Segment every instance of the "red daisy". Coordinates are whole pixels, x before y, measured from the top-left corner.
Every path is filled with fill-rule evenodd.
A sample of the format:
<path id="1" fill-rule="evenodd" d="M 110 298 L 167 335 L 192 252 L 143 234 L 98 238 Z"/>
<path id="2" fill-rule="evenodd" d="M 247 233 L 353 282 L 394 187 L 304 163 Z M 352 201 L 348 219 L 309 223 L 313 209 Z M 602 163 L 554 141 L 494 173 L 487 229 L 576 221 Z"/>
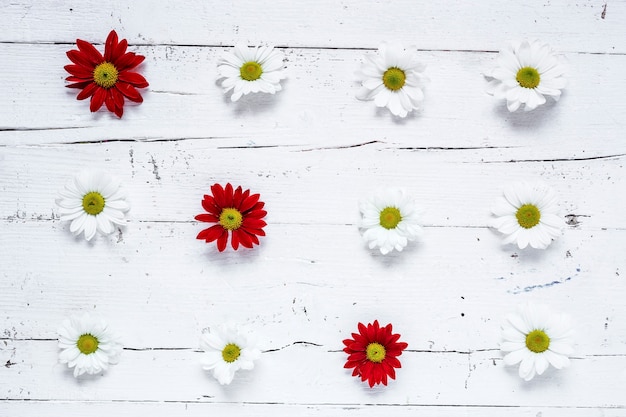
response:
<path id="1" fill-rule="evenodd" d="M 145 78 L 138 73 L 131 70 L 138 66 L 146 57 L 130 52 L 126 52 L 128 43 L 125 38 L 119 43 L 117 33 L 113 29 L 106 39 L 104 56 L 89 42 L 77 39 L 78 50 L 70 50 L 66 54 L 73 63 L 64 67 L 71 75 L 65 79 L 73 83 L 66 87 L 83 89 L 77 96 L 78 101 L 91 97 L 90 109 L 92 113 L 99 110 L 104 103 L 107 109 L 121 118 L 123 113 L 123 108 L 125 97 L 134 102 L 140 103 L 144 100 L 136 88 L 144 88 L 149 85 Z"/>
<path id="2" fill-rule="evenodd" d="M 236 251 L 241 243 L 242 247 L 250 248 L 259 244 L 258 236 L 265 236 L 265 232 L 261 229 L 267 224 L 262 220 L 267 213 L 263 208 L 265 203 L 260 201 L 260 194 L 250 195 L 250 190 L 243 191 L 240 185 L 234 191 L 231 184 L 227 183 L 224 189 L 219 183 L 211 186 L 212 195 L 205 195 L 201 205 L 209 214 L 199 214 L 194 218 L 197 220 L 216 224 L 198 233 L 197 239 L 204 239 L 207 243 L 217 240 L 217 247 L 220 252 L 225 251 L 230 230 L 231 234 L 231 246 Z"/>
<path id="3" fill-rule="evenodd" d="M 361 323 L 358 324 L 359 334 L 352 333 L 353 339 L 342 340 L 345 346 L 344 350 L 349 356 L 344 368 L 354 368 L 352 375 L 361 377 L 362 381 L 368 380 L 369 386 L 372 387 L 377 384 L 387 385 L 388 376 L 395 380 L 395 368 L 401 368 L 401 364 L 397 357 L 401 355 L 403 350 L 407 348 L 408 344 L 403 342 L 397 342 L 401 334 L 393 334 L 391 323 L 381 329 L 377 320 L 366 326 Z"/>

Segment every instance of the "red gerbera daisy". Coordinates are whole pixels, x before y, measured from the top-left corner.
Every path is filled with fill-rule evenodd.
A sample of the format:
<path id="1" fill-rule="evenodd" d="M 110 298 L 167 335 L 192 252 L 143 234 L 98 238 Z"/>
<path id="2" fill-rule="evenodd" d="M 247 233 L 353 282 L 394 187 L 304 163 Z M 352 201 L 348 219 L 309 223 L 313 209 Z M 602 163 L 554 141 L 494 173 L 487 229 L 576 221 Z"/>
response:
<path id="1" fill-rule="evenodd" d="M 395 380 L 395 368 L 401 368 L 401 364 L 397 357 L 401 355 L 403 350 L 407 348 L 408 344 L 403 342 L 397 342 L 401 334 L 393 334 L 391 323 L 381 329 L 377 320 L 366 326 L 361 323 L 358 324 L 359 334 L 352 333 L 353 339 L 347 339 L 343 341 L 345 346 L 344 350 L 349 356 L 344 368 L 354 368 L 352 375 L 361 377 L 362 381 L 368 380 L 369 386 L 372 387 L 377 384 L 387 385 L 388 376 Z"/>
<path id="2" fill-rule="evenodd" d="M 197 239 L 204 239 L 207 243 L 217 240 L 217 247 L 220 252 L 225 250 L 230 230 L 231 234 L 231 246 L 236 251 L 241 243 L 242 247 L 250 248 L 259 244 L 258 236 L 265 236 L 265 232 L 261 229 L 267 224 L 262 220 L 267 213 L 263 208 L 265 203 L 259 201 L 260 195 L 256 194 L 250 195 L 250 190 L 243 191 L 240 185 L 234 191 L 231 184 L 227 183 L 224 189 L 219 183 L 211 186 L 212 195 L 205 195 L 201 205 L 209 214 L 200 214 L 195 217 L 196 220 L 217 224 L 203 230 L 198 234 Z"/>
<path id="3" fill-rule="evenodd" d="M 89 42 L 77 39 L 78 50 L 71 50 L 66 53 L 73 64 L 63 67 L 72 75 L 65 79 L 73 83 L 66 87 L 83 89 L 77 96 L 78 101 L 91 97 L 90 109 L 92 113 L 99 110 L 104 103 L 107 109 L 121 118 L 123 113 L 123 108 L 125 97 L 134 102 L 140 103 L 144 100 L 136 88 L 144 88 L 149 85 L 145 78 L 138 73 L 130 71 L 138 66 L 146 57 L 130 52 L 126 52 L 128 44 L 125 38 L 119 43 L 117 33 L 113 29 L 106 39 L 104 56 Z"/>

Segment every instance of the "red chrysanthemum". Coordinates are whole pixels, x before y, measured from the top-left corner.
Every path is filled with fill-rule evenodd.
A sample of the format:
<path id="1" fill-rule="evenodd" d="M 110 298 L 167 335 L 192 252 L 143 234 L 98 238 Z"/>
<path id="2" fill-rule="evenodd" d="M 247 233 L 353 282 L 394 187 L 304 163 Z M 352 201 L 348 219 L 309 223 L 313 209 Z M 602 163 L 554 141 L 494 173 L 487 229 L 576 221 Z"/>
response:
<path id="1" fill-rule="evenodd" d="M 369 386 L 372 387 L 377 384 L 387 385 L 388 376 L 395 380 L 395 368 L 401 368 L 401 364 L 397 357 L 401 355 L 403 350 L 407 348 L 408 344 L 403 342 L 397 342 L 401 334 L 393 334 L 391 323 L 381 329 L 377 320 L 366 326 L 361 323 L 358 324 L 359 333 L 352 333 L 353 339 L 347 339 L 342 342 L 347 346 L 343 350 L 350 355 L 343 368 L 354 368 L 352 375 L 361 377 L 362 381 L 368 380 Z"/>
<path id="2" fill-rule="evenodd" d="M 146 57 L 130 52 L 126 52 L 128 44 L 126 38 L 119 42 L 116 32 L 112 30 L 106 39 L 104 56 L 89 42 L 77 39 L 78 50 L 69 50 L 67 55 L 74 64 L 63 67 L 72 75 L 65 79 L 72 82 L 67 88 L 78 88 L 83 90 L 77 95 L 78 101 L 91 97 L 90 108 L 91 112 L 98 111 L 104 103 L 107 109 L 122 118 L 125 97 L 134 102 L 140 103 L 144 100 L 136 88 L 144 88 L 149 85 L 145 78 L 138 73 L 131 70 L 138 66 Z"/>
<path id="3" fill-rule="evenodd" d="M 261 229 L 267 224 L 262 219 L 268 214 L 263 208 L 265 203 L 258 200 L 261 195 L 257 194 L 250 195 L 250 190 L 243 191 L 240 185 L 234 191 L 232 186 L 229 182 L 224 189 L 219 183 L 211 186 L 212 195 L 205 195 L 201 205 L 209 214 L 199 214 L 194 218 L 197 220 L 216 224 L 198 233 L 197 239 L 204 239 L 207 243 L 217 240 L 217 247 L 220 252 L 225 251 L 230 231 L 231 237 L 231 246 L 236 251 L 241 243 L 242 247 L 250 248 L 259 244 L 258 236 L 265 236 L 265 232 Z"/>

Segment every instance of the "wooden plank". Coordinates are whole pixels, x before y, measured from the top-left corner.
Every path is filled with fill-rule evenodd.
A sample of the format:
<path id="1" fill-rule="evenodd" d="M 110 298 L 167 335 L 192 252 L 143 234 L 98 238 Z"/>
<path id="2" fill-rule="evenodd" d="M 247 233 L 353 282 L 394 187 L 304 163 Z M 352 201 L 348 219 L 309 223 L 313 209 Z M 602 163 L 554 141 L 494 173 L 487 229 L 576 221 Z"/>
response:
<path id="1" fill-rule="evenodd" d="M 173 415 L 189 417 L 204 417 L 208 415 L 227 415 L 235 417 L 259 416 L 294 415 L 305 417 L 334 416 L 355 416 L 372 417 L 392 414 L 399 417 L 422 415 L 434 417 L 499 417 L 506 415 L 521 417 L 550 417 L 567 415 L 569 417 L 622 417 L 624 408 L 544 407 L 497 406 L 493 407 L 423 406 L 396 404 L 390 406 L 371 404 L 332 405 L 324 404 L 313 404 L 297 405 L 293 404 L 207 403 L 188 402 L 136 401 L 109 402 L 103 401 L 0 401 L 0 407 L 10 415 L 18 415 L 24 417 L 39 417 L 48 413 L 55 415 L 62 414 L 66 417 L 81 417 L 98 413 L 126 417 L 149 414 L 154 417 L 169 417 Z"/>
<path id="2" fill-rule="evenodd" d="M 425 52 L 419 54 L 427 65 L 426 73 L 430 78 L 423 110 L 403 120 L 394 119 L 386 109 L 377 109 L 373 103 L 359 101 L 354 96 L 358 88 L 353 73 L 360 65 L 364 51 L 286 49 L 289 80 L 284 81 L 284 90 L 274 95 L 249 96 L 233 104 L 224 96 L 216 82 L 216 64 L 223 48 L 209 48 L 147 46 L 136 49 L 147 57 L 142 71 L 152 85 L 143 93 L 145 100 L 140 106 L 127 105 L 123 121 L 104 111 L 91 115 L 87 103 L 75 100 L 76 91 L 65 88 L 66 45 L 22 45 L 0 44 L 0 54 L 12 58 L 0 61 L 0 69 L 5 80 L 0 86 L 3 98 L 0 105 L 0 143 L 5 145 L 52 144 L 110 140 L 140 141 L 204 139 L 208 146 L 227 147 L 303 145 L 313 149 L 351 146 L 378 141 L 390 147 L 425 149 L 463 149 L 487 156 L 493 152 L 507 159 L 593 158 L 626 154 L 626 146 L 622 139 L 626 117 L 626 86 L 622 81 L 622 68 L 626 67 L 626 56 L 569 54 L 570 82 L 559 104 L 547 104 L 543 111 L 509 113 L 503 101 L 498 101 L 484 92 L 487 83 L 481 74 L 495 65 L 495 53 Z"/>
<path id="3" fill-rule="evenodd" d="M 504 2 L 496 0 L 486 0 L 479 2 L 417 2 L 410 0 L 389 2 L 352 0 L 337 2 L 332 0 L 316 1 L 277 0 L 270 3 L 253 1 L 223 2 L 186 1 L 182 3 L 157 3 L 147 0 L 110 4 L 106 7 L 88 2 L 78 4 L 68 0 L 53 2 L 31 2 L 23 0 L 7 2 L 3 6 L 3 30 L 0 38 L 1 42 L 74 42 L 76 37 L 92 41 L 103 40 L 113 27 L 133 44 L 231 45 L 237 40 L 258 43 L 270 42 L 280 45 L 333 48 L 372 48 L 391 36 L 426 49 L 457 50 L 498 50 L 504 41 L 524 35 L 542 38 L 557 44 L 560 50 L 583 52 L 626 53 L 625 32 L 622 24 L 626 11 L 626 4 L 622 1 L 604 2 L 591 0 L 548 2 L 535 0 L 528 2 Z"/>
<path id="4" fill-rule="evenodd" d="M 403 366 L 390 386 L 372 389 L 351 376 L 351 371 L 342 368 L 346 356 L 343 352 L 329 351 L 323 347 L 299 345 L 263 354 L 252 372 L 241 371 L 231 385 L 223 387 L 203 371 L 199 364 L 201 353 L 189 350 L 166 350 L 124 351 L 121 362 L 103 376 L 77 380 L 61 365 L 56 363 L 57 348 L 55 341 L 10 341 L 2 348 L 3 354 L 12 353 L 11 365 L 2 372 L 8 376 L 0 382 L 0 396 L 11 399 L 109 401 L 194 401 L 211 403 L 238 402 L 255 403 L 351 405 L 368 404 L 391 405 L 395 404 L 457 406 L 506 406 L 512 403 L 526 407 L 626 407 L 621 393 L 626 374 L 622 368 L 624 356 L 593 356 L 574 360 L 571 367 L 557 372 L 548 372 L 529 384 L 521 379 L 514 368 L 504 366 L 497 352 L 474 352 L 470 354 L 427 352 L 407 352 L 401 356 Z M 591 385 L 595 387 L 593 393 L 587 388 Z"/>
<path id="5" fill-rule="evenodd" d="M 217 253 L 215 248 L 194 239 L 200 227 L 193 223 L 139 223 L 134 231 L 89 243 L 74 240 L 54 222 L 4 223 L 4 236 L 14 249 L 0 255 L 4 269 L 0 297 L 7 323 L 0 331 L 10 339 L 53 339 L 64 316 L 86 310 L 104 315 L 123 336 L 127 348 L 196 348 L 202 329 L 227 320 L 244 323 L 258 330 L 263 349 L 278 349 L 297 342 L 307 342 L 340 351 L 341 341 L 356 329 L 357 322 L 379 320 L 392 323 L 414 350 L 469 351 L 498 348 L 501 319 L 519 303 L 530 301 L 549 304 L 572 315 L 579 326 L 576 351 L 580 354 L 625 354 L 626 338 L 625 305 L 626 285 L 622 274 L 626 267 L 621 250 L 626 244 L 626 231 L 588 231 L 572 229 L 546 252 L 525 252 L 502 247 L 491 231 L 480 228 L 429 228 L 421 243 L 410 246 L 403 254 L 384 257 L 364 248 L 353 226 L 272 224 L 261 246 L 253 251 Z M 333 242 L 327 246 L 314 242 Z"/>
<path id="6" fill-rule="evenodd" d="M 554 187 L 561 199 L 561 214 L 569 226 L 589 230 L 626 227 L 626 219 L 621 214 L 622 193 L 626 186 L 623 156 L 584 160 L 542 161 L 542 149 L 527 148 L 524 160 L 509 160 L 501 150 L 485 151 L 410 150 L 389 148 L 383 143 L 352 148 L 312 150 L 307 146 L 261 148 L 215 148 L 202 139 L 182 142 L 130 143 L 119 142 L 65 146 L 0 148 L 0 155 L 4 155 L 0 177 L 3 194 L 0 200 L 0 218 L 10 221 L 58 219 L 58 211 L 54 202 L 59 190 L 80 170 L 89 167 L 106 170 L 122 180 L 132 203 L 130 217 L 136 221 L 163 221 L 190 222 L 201 209 L 200 200 L 214 182 L 240 184 L 262 195 L 269 211 L 268 220 L 274 223 L 317 224 L 356 224 L 359 218 L 358 201 L 369 196 L 378 188 L 392 185 L 406 187 L 424 210 L 424 225 L 450 227 L 486 227 L 490 218 L 490 209 L 506 184 L 518 181 L 544 181 Z"/>

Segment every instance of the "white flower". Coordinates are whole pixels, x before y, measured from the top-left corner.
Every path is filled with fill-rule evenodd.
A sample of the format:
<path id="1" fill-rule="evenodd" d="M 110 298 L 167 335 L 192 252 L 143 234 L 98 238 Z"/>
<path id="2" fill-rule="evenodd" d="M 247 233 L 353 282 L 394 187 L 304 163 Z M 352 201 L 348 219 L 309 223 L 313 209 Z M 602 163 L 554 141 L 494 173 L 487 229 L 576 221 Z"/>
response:
<path id="1" fill-rule="evenodd" d="M 515 242 L 521 250 L 529 246 L 538 249 L 545 249 L 551 244 L 552 240 L 561 235 L 563 221 L 558 215 L 559 210 L 556 192 L 545 183 L 539 182 L 532 184 L 525 182 L 520 182 L 509 185 L 503 190 L 503 194 L 492 209 L 492 213 L 497 217 L 491 221 L 491 225 L 506 236 L 503 240 L 504 244 Z"/>
<path id="2" fill-rule="evenodd" d="M 70 230 L 74 235 L 79 236 L 84 230 L 84 235 L 87 240 L 91 240 L 98 231 L 103 234 L 111 234 L 115 229 L 114 224 L 125 225 L 124 215 L 131 207 L 125 199 L 127 194 L 120 187 L 120 182 L 105 173 L 97 171 L 83 171 L 66 184 L 64 190 L 59 192 L 60 198 L 56 199 L 56 203 L 59 207 L 60 221 L 71 221 Z"/>
<path id="3" fill-rule="evenodd" d="M 487 88 L 487 92 L 497 98 L 507 100 L 507 107 L 510 112 L 516 111 L 524 103 L 526 112 L 532 110 L 546 102 L 545 96 L 551 96 L 555 100 L 560 99 L 561 91 L 566 86 L 565 67 L 548 44 L 535 40 L 511 42 L 504 50 L 500 51 L 497 59 L 498 65 L 492 72 L 484 75 L 489 78 L 493 78 Z"/>
<path id="4" fill-rule="evenodd" d="M 236 44 L 232 52 L 225 52 L 218 64 L 219 79 L 224 79 L 221 83 L 225 93 L 234 90 L 230 100 L 236 101 L 244 95 L 251 93 L 263 92 L 273 94 L 282 89 L 280 81 L 286 77 L 284 70 L 284 54 L 270 46 L 262 46 L 251 49 L 242 44 Z"/>
<path id="5" fill-rule="evenodd" d="M 253 339 L 248 330 L 242 327 L 231 324 L 217 326 L 214 330 L 203 334 L 201 340 L 201 347 L 205 352 L 202 361 L 204 370 L 210 370 L 219 383 L 223 385 L 231 383 L 236 372 L 240 369 L 249 370 L 253 369 L 254 365 L 253 361 L 259 358 L 261 353 L 256 347 Z"/>
<path id="6" fill-rule="evenodd" d="M 415 48 L 406 49 L 399 43 L 389 44 L 382 42 L 376 55 L 365 55 L 365 61 L 360 70 L 355 73 L 362 86 L 356 95 L 359 100 L 375 100 L 376 107 L 387 107 L 394 116 L 406 117 L 409 112 L 419 108 L 424 98 L 423 87 L 428 80 L 422 73 L 426 65 L 419 62 Z"/>
<path id="7" fill-rule="evenodd" d="M 122 350 L 122 346 L 115 335 L 109 329 L 105 321 L 93 317 L 85 312 L 81 317 L 75 316 L 65 320 L 58 332 L 58 343 L 60 350 L 59 357 L 60 363 L 67 363 L 69 368 L 74 368 L 73 375 L 77 377 L 85 373 L 94 374 L 107 370 L 109 365 L 116 363 Z"/>
<path id="8" fill-rule="evenodd" d="M 508 365 L 515 365 L 519 363 L 519 376 L 527 381 L 531 380 L 536 374 L 541 375 L 551 365 L 558 369 L 569 366 L 570 362 L 568 355 L 573 354 L 572 342 L 573 330 L 569 316 L 564 314 L 553 314 L 546 306 L 525 304 L 519 306 L 516 314 L 510 314 L 506 316 L 506 321 L 502 327 L 502 336 L 504 340 L 501 344 L 501 350 L 509 353 L 504 356 L 504 363 Z"/>
<path id="9" fill-rule="evenodd" d="M 385 255 L 393 250 L 402 251 L 409 241 L 415 240 L 422 232 L 419 220 L 421 212 L 416 209 L 414 201 L 407 195 L 405 190 L 401 188 L 389 188 L 379 192 L 367 200 L 359 202 L 359 206 L 362 217 L 359 228 L 364 229 L 363 238 L 371 249 L 379 247 L 381 253 Z"/>

